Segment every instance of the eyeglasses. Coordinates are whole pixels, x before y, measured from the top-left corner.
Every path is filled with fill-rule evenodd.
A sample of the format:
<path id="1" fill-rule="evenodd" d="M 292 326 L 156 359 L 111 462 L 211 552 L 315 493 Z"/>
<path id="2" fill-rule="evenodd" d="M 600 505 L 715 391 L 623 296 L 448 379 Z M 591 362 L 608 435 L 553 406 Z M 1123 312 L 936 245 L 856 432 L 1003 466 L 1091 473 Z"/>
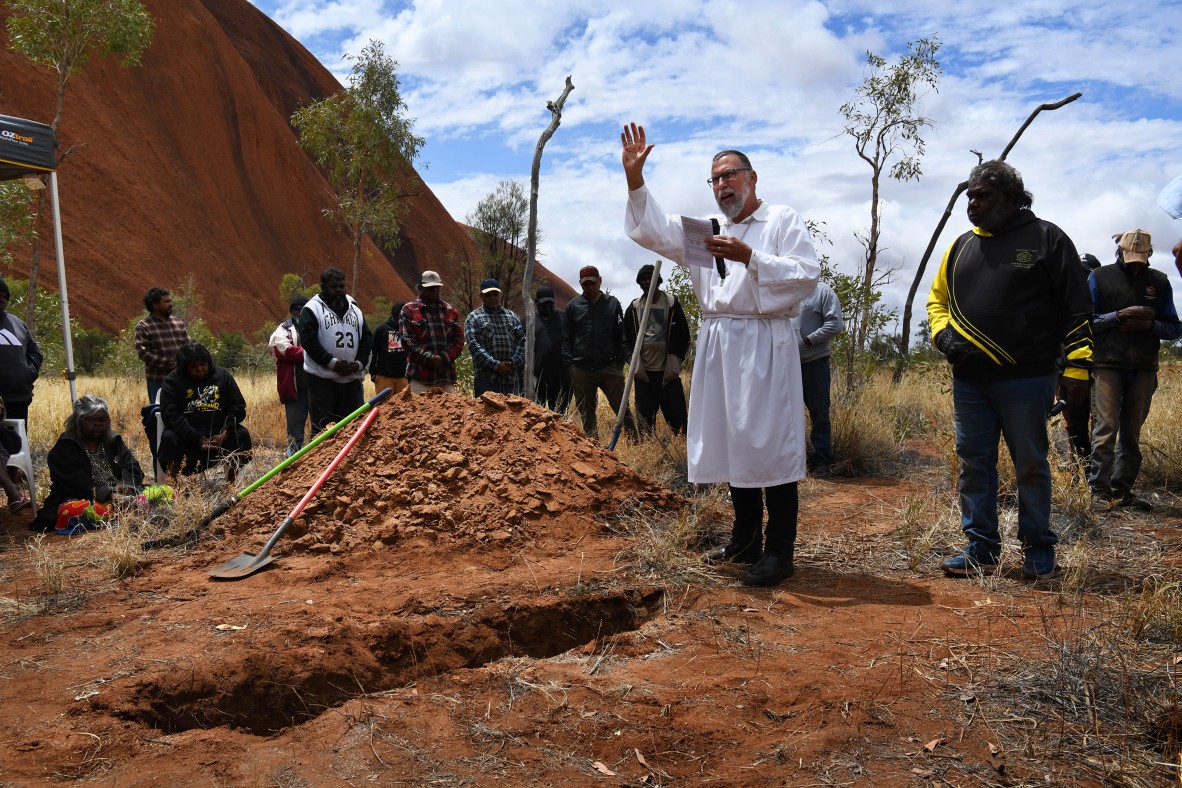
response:
<path id="1" fill-rule="evenodd" d="M 730 183 L 741 172 L 745 172 L 752 171 L 752 168 L 733 168 L 724 171 L 720 175 L 707 178 L 707 184 L 712 187 L 722 183 Z"/>

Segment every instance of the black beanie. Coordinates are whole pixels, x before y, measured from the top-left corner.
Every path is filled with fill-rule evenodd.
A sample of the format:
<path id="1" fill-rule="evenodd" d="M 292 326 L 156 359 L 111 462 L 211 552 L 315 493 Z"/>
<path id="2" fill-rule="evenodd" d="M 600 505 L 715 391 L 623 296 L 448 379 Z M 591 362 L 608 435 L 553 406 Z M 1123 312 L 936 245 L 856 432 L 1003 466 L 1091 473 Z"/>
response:
<path id="1" fill-rule="evenodd" d="M 639 285 L 643 280 L 651 278 L 655 269 L 655 266 L 651 264 L 643 265 L 637 274 L 636 281 Z M 659 276 L 658 278 L 658 285 L 663 281 Z"/>

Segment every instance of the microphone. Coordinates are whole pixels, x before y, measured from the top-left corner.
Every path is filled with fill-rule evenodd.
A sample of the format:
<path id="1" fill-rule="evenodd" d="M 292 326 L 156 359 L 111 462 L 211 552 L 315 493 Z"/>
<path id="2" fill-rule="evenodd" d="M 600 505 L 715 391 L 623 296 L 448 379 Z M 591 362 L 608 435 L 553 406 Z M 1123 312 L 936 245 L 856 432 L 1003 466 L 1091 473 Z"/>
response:
<path id="1" fill-rule="evenodd" d="M 725 279 L 727 272 L 726 266 L 723 257 L 715 257 L 716 269 L 718 272 L 721 279 Z M 720 226 L 719 221 L 715 218 L 711 218 L 712 233 L 716 235 L 720 234 Z"/>

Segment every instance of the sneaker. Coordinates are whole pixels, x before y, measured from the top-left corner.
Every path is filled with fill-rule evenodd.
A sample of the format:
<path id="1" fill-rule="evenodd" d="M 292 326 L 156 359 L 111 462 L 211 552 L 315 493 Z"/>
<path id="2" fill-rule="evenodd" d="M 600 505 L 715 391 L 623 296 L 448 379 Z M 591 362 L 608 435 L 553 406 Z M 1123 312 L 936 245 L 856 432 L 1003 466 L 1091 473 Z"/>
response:
<path id="1" fill-rule="evenodd" d="M 741 580 L 743 584 L 750 586 L 774 586 L 791 577 L 794 573 L 794 565 L 792 561 L 786 558 L 774 555 L 767 555 L 742 575 Z"/>
<path id="2" fill-rule="evenodd" d="M 960 577 L 967 577 L 973 574 L 981 574 L 991 571 L 997 567 L 999 563 L 998 557 L 985 554 L 978 554 L 967 549 L 956 555 L 951 556 L 943 560 L 941 566 L 948 575 Z"/>
<path id="3" fill-rule="evenodd" d="M 747 564 L 754 564 L 760 561 L 763 556 L 761 546 L 754 544 L 741 546 L 729 541 L 725 546 L 709 551 L 702 556 L 707 563 L 718 563 L 725 562 Z"/>
<path id="4" fill-rule="evenodd" d="M 1147 501 L 1137 496 L 1132 492 L 1128 492 L 1115 502 L 1115 506 L 1132 508 L 1139 511 L 1148 512 L 1153 510 L 1153 506 Z"/>
<path id="5" fill-rule="evenodd" d="M 1036 548 L 1026 550 L 1022 573 L 1025 577 L 1038 580 L 1052 577 L 1060 570 L 1055 561 L 1054 548 Z"/>

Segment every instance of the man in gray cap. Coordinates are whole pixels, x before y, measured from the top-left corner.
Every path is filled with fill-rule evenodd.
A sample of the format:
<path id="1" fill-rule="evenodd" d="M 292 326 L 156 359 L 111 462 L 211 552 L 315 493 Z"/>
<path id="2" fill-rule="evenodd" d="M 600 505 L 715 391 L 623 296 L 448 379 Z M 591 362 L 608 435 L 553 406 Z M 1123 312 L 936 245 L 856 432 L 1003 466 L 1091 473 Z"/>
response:
<path id="1" fill-rule="evenodd" d="M 494 278 L 486 278 L 480 285 L 482 306 L 469 313 L 465 322 L 464 335 L 473 363 L 474 397 L 489 391 L 505 394 L 521 394 L 525 345 L 525 334 L 523 325 L 517 315 L 502 306 L 499 282 Z"/>
<path id="2" fill-rule="evenodd" d="M 399 329 L 407 356 L 406 374 L 410 381 L 410 391 L 419 395 L 433 388 L 440 388 L 446 393 L 456 393 L 456 376 L 455 362 L 464 347 L 464 325 L 456 308 L 440 298 L 443 282 L 437 271 L 422 271 L 418 297 L 404 305 L 399 320 Z"/>
<path id="3" fill-rule="evenodd" d="M 1092 326 L 1094 338 L 1092 408 L 1094 421 L 1089 482 L 1094 502 L 1101 506 L 1129 506 L 1143 510 L 1151 510 L 1151 505 L 1131 492 L 1142 461 L 1138 439 L 1156 389 L 1160 340 L 1172 341 L 1182 335 L 1182 327 L 1173 302 L 1171 285 L 1166 274 L 1149 268 L 1149 257 L 1153 252 L 1150 234 L 1139 229 L 1113 236 L 1117 243 L 1117 262 L 1094 270 L 1088 279 L 1094 307 Z"/>

